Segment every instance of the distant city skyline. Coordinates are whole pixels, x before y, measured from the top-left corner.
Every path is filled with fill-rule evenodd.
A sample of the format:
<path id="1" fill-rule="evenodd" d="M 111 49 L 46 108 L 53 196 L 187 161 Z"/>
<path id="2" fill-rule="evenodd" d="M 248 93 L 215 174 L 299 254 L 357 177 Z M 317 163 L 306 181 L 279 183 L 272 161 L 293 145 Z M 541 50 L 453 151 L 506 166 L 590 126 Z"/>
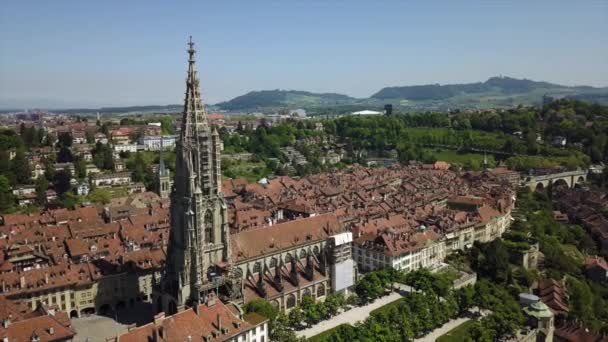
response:
<path id="1" fill-rule="evenodd" d="M 213 104 L 256 90 L 281 89 L 340 93 L 360 98 L 369 96 L 386 86 L 482 82 L 493 76 L 502 75 L 568 85 L 608 86 L 608 3 L 604 1 L 534 1 L 487 2 L 467 1 L 456 4 L 450 2 L 356 1 L 280 1 L 237 2 L 181 1 L 177 4 L 157 1 L 101 2 L 55 1 L 8 2 L 0 13 L 0 108 L 59 108 L 178 104 L 182 102 L 186 43 L 190 34 L 196 43 L 198 67 L 204 101 Z"/>

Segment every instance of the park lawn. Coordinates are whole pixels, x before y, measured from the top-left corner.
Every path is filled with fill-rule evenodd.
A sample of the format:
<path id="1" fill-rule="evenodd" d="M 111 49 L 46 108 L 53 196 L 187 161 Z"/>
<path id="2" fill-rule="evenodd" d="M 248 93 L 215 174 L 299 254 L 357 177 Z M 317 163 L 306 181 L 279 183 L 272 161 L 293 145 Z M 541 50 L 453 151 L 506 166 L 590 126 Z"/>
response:
<path id="1" fill-rule="evenodd" d="M 352 329 L 354 328 L 350 325 L 345 323 L 337 326 L 331 329 L 325 331 L 317 335 L 311 337 L 307 339 L 307 341 L 312 342 L 324 342 L 331 336 L 338 331 L 341 327 L 347 329 Z"/>
<path id="2" fill-rule="evenodd" d="M 232 176 L 235 178 L 243 177 L 252 182 L 256 182 L 265 177 L 270 176 L 270 171 L 266 168 L 266 164 L 262 161 L 258 162 L 249 162 L 241 161 L 231 163 L 224 172 L 224 176 L 228 177 Z"/>
<path id="3" fill-rule="evenodd" d="M 470 327 L 474 324 L 475 320 L 470 320 L 465 322 L 457 327 L 451 330 L 437 339 L 436 342 L 444 342 L 463 341 L 467 338 Z"/>
<path id="4" fill-rule="evenodd" d="M 477 165 L 483 166 L 484 156 L 483 154 L 469 153 L 458 153 L 458 151 L 442 149 L 428 148 L 424 150 L 429 152 L 439 161 L 444 161 L 450 163 L 455 163 L 464 164 L 473 160 L 475 160 Z M 488 165 L 489 167 L 493 167 L 496 163 L 493 155 L 487 154 L 486 159 L 487 157 Z"/>
<path id="5" fill-rule="evenodd" d="M 393 307 L 397 307 L 406 299 L 402 298 L 400 298 L 396 300 L 371 311 L 370 314 L 370 316 L 379 314 L 379 313 L 391 310 Z"/>

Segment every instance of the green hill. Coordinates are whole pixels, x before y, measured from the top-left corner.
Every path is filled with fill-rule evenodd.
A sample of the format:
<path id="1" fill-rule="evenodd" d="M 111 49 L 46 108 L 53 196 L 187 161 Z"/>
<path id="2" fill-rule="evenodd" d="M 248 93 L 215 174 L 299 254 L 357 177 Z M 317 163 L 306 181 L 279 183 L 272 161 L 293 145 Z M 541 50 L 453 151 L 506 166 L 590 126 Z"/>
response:
<path id="1" fill-rule="evenodd" d="M 326 107 L 348 105 L 355 103 L 356 99 L 346 95 L 331 93 L 315 93 L 303 91 L 287 90 L 263 90 L 261 91 L 253 91 L 225 102 L 218 103 L 217 106 L 229 110 L 234 110 L 257 109 L 273 107 L 300 107 L 304 108 L 319 107 Z"/>
<path id="2" fill-rule="evenodd" d="M 228 110 L 253 110 L 274 109 L 283 107 L 313 109 L 326 108 L 382 108 L 383 104 L 392 103 L 398 110 L 411 111 L 442 110 L 458 108 L 503 108 L 516 106 L 520 104 L 527 105 L 541 105 L 544 94 L 556 98 L 571 97 L 584 99 L 608 105 L 608 88 L 598 88 L 587 86 L 579 86 L 573 87 L 544 82 L 506 77 L 493 77 L 483 82 L 441 85 L 437 84 L 390 87 L 383 88 L 368 98 L 358 99 L 345 95 L 333 93 L 313 93 L 304 91 L 284 90 L 273 90 L 253 91 L 228 101 L 216 104 L 221 108 Z"/>
<path id="3" fill-rule="evenodd" d="M 482 83 L 481 82 L 464 84 L 441 85 L 437 84 L 412 86 L 392 87 L 387 87 L 372 95 L 372 98 L 382 99 L 431 100 L 445 100 L 457 96 L 476 95 L 480 96 L 485 94 L 506 95 L 523 94 L 532 93 L 539 90 L 550 92 L 565 93 L 577 93 L 592 92 L 601 89 L 587 86 L 571 87 L 545 82 L 541 82 L 524 79 L 519 79 L 507 77 L 493 77 Z"/>

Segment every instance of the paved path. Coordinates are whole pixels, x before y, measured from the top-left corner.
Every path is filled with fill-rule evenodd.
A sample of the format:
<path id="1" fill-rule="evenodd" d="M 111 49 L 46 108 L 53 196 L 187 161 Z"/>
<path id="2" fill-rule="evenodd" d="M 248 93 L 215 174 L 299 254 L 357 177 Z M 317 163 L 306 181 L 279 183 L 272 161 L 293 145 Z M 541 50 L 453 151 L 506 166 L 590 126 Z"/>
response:
<path id="1" fill-rule="evenodd" d="M 423 337 L 415 340 L 415 342 L 433 342 L 437 339 L 451 330 L 471 319 L 463 316 L 463 318 L 459 318 L 451 320 L 446 323 Z"/>
<path id="2" fill-rule="evenodd" d="M 321 322 L 309 328 L 296 332 L 297 337 L 304 337 L 308 338 L 319 334 L 342 324 L 353 324 L 358 321 L 363 321 L 369 316 L 370 312 L 389 303 L 402 298 L 401 294 L 393 292 L 391 294 L 378 299 L 373 303 L 360 307 L 356 307 L 350 310 L 341 313 L 327 320 Z"/>
<path id="3" fill-rule="evenodd" d="M 127 326 L 117 322 L 111 318 L 104 316 L 93 315 L 85 317 L 72 319 L 72 324 L 77 333 L 74 340 L 76 342 L 105 342 L 106 338 L 115 336 L 127 331 Z"/>
<path id="4" fill-rule="evenodd" d="M 415 340 L 415 342 L 433 342 L 437 339 L 453 329 L 468 321 L 473 318 L 467 317 L 460 317 L 449 321 L 440 327 L 434 330 L 425 336 Z M 492 312 L 488 310 L 481 310 L 476 307 L 469 310 L 472 313 L 480 313 L 482 318 L 488 315 Z"/>

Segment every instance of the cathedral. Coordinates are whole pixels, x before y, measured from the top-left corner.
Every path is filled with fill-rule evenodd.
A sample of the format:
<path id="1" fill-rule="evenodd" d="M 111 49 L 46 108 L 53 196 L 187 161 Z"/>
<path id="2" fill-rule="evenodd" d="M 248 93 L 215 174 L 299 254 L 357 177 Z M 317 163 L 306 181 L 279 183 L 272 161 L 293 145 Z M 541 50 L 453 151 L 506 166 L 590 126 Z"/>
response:
<path id="1" fill-rule="evenodd" d="M 180 137 L 176 145 L 176 153 L 175 182 L 170 194 L 171 206 L 171 228 L 165 269 L 160 284 L 160 294 L 157 300 L 157 310 L 172 314 L 184 308 L 204 302 L 207 294 L 226 284 L 226 276 L 230 262 L 230 250 L 226 203 L 221 192 L 221 176 L 220 157 L 221 141 L 218 132 L 209 125 L 205 108 L 201 98 L 198 78 L 196 69 L 194 44 L 190 38 L 188 51 L 189 55 L 185 97 Z"/>
<path id="2" fill-rule="evenodd" d="M 345 290 L 354 283 L 354 266 L 349 252 L 353 234 L 345 231 L 335 214 L 329 213 L 292 220 L 283 220 L 275 224 L 230 234 L 226 200 L 221 188 L 222 183 L 220 161 L 221 139 L 217 131 L 209 124 L 206 111 L 200 95 L 199 82 L 196 69 L 194 44 L 190 39 L 186 90 L 180 136 L 176 144 L 176 162 L 173 186 L 169 187 L 169 174 L 162 164 L 159 171 L 159 192 L 170 197 L 171 227 L 164 271 L 154 290 L 154 298 L 157 312 L 163 312 L 169 315 L 208 301 L 217 296 L 222 300 L 243 303 L 259 298 L 265 299 L 279 309 L 288 310 L 294 307 L 307 295 L 321 301 L 328 293 Z"/>

